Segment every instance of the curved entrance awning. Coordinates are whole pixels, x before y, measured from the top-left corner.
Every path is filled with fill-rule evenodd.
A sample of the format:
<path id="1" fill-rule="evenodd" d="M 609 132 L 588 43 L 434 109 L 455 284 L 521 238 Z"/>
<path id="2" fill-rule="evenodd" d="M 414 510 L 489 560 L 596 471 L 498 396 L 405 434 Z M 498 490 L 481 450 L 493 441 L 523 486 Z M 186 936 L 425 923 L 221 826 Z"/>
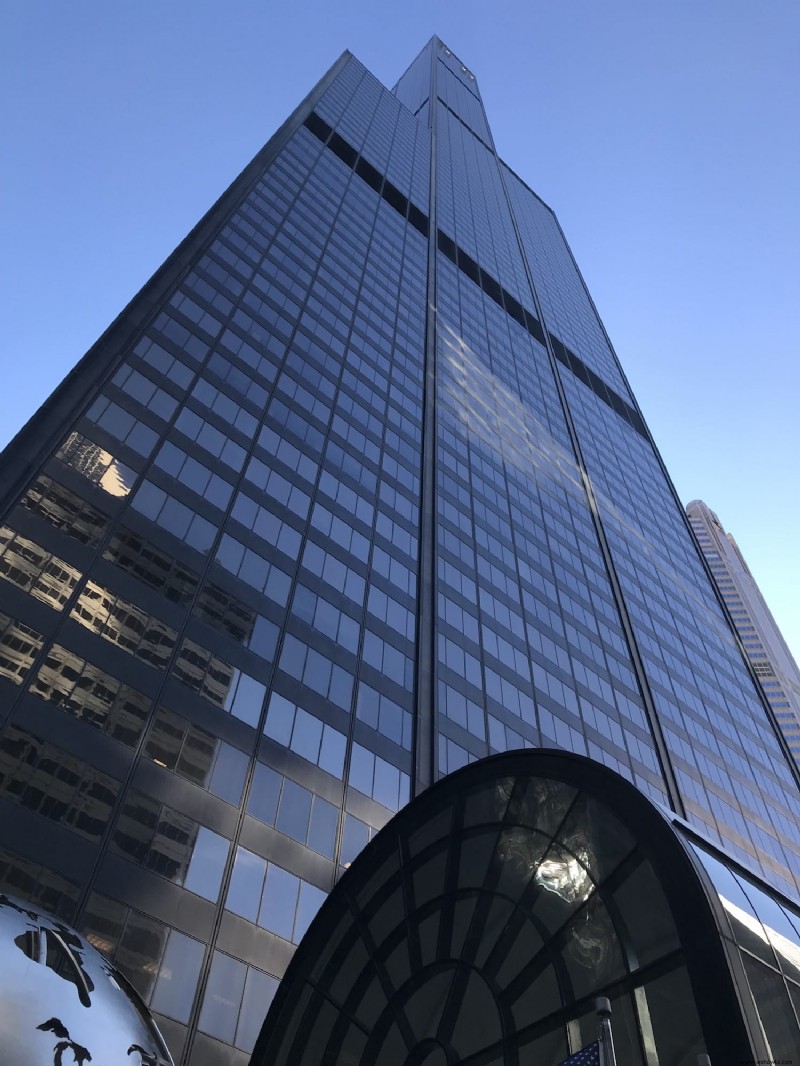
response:
<path id="1" fill-rule="evenodd" d="M 752 1020 L 743 1017 L 716 913 L 687 848 L 670 822 L 633 785 L 594 761 L 562 752 L 536 750 L 505 753 L 473 764 L 440 781 L 399 813 L 361 854 L 322 907 L 290 964 L 253 1052 L 253 1066 L 319 1066 L 324 1063 L 388 1066 L 517 1066 L 554 1064 L 597 1038 L 594 998 L 606 995 L 612 1002 L 614 1038 L 620 1065 L 681 1066 L 708 1052 L 715 1066 L 753 1055 Z"/>

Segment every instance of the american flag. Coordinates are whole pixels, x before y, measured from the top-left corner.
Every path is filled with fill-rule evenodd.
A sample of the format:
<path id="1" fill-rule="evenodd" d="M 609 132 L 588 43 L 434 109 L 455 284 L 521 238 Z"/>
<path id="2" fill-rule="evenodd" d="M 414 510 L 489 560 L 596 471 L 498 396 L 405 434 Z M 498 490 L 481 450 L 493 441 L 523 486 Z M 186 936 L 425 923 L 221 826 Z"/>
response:
<path id="1" fill-rule="evenodd" d="M 596 1041 L 562 1061 L 558 1066 L 601 1066 L 600 1043 Z"/>

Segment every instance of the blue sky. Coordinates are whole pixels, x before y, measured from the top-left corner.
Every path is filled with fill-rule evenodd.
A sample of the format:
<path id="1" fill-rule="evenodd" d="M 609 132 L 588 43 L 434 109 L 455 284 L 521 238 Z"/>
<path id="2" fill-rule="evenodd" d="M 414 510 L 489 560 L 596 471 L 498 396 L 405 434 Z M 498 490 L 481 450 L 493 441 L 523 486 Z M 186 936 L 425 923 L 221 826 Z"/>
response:
<path id="1" fill-rule="evenodd" d="M 0 447 L 8 441 L 345 47 L 390 85 L 434 31 L 476 72 L 499 151 L 556 211 L 683 502 L 702 497 L 733 532 L 794 653 L 800 659 L 800 369 L 797 316 L 800 299 L 800 136 L 800 5 L 794 0 L 603 0 L 404 1 L 312 0 L 293 5 L 265 0 L 6 0 L 0 20 L 0 97 L 4 107 L 0 247 L 4 347 Z"/>

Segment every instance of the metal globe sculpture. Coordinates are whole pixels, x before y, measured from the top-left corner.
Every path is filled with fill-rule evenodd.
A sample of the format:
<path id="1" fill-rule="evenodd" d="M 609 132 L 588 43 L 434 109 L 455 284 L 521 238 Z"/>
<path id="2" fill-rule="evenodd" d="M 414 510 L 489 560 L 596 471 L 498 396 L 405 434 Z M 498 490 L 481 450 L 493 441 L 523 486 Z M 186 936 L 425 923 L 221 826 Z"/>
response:
<path id="1" fill-rule="evenodd" d="M 94 947 L 67 924 L 21 901 L 0 893 L 0 1060 L 4 1066 L 137 1066 L 174 1066 L 164 1041 L 142 1000 L 122 975 Z"/>

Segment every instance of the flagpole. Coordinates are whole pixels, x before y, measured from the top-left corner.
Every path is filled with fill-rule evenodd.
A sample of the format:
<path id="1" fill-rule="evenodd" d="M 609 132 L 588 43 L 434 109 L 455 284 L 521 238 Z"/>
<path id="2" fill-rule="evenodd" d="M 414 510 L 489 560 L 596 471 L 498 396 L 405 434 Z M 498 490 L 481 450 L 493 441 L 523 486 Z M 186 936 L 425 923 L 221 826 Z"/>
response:
<path id="1" fill-rule="evenodd" d="M 602 1050 L 603 1066 L 616 1066 L 616 1061 L 610 1020 L 612 1013 L 609 999 L 605 997 L 600 997 L 595 1000 L 595 1008 L 600 1021 L 600 1046 Z"/>

